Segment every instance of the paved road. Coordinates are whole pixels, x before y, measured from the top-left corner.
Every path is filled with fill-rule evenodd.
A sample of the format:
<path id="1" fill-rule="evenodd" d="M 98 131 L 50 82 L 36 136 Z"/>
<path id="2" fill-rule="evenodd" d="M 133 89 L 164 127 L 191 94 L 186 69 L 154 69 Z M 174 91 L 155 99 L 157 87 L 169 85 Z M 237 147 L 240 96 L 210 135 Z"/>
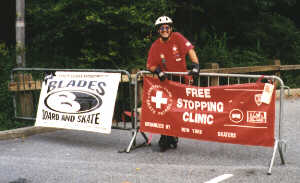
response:
<path id="1" fill-rule="evenodd" d="M 234 145 L 184 139 L 180 139 L 179 147 L 175 150 L 171 150 L 163 153 L 153 151 L 156 147 L 159 136 L 154 134 L 152 146 L 140 148 L 128 153 L 118 153 L 118 150 L 125 148 L 128 144 L 131 134 L 127 131 L 113 130 L 111 135 L 78 131 L 62 130 L 40 134 L 21 139 L 0 140 L 0 183 L 84 183 L 152 183 L 172 183 L 176 182 L 185 183 L 217 183 L 212 179 L 225 174 L 229 174 L 233 176 L 218 182 L 227 183 L 239 183 L 243 182 L 252 183 L 272 183 L 276 182 L 295 183 L 300 182 L 300 109 L 300 99 L 290 99 L 285 101 L 284 129 L 283 133 L 284 139 L 288 141 L 288 146 L 285 154 L 286 165 L 281 165 L 279 154 L 276 155 L 275 163 L 271 175 L 266 175 L 273 150 L 272 148 Z M 142 137 L 138 135 L 138 141 L 142 141 Z"/>

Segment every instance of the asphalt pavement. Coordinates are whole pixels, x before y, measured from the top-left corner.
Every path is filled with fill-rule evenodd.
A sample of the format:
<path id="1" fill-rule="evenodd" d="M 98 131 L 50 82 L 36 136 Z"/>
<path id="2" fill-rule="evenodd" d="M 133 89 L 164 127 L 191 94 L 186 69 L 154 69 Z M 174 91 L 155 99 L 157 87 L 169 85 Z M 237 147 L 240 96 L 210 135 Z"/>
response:
<path id="1" fill-rule="evenodd" d="M 124 149 L 128 146 L 131 136 L 130 131 L 115 130 L 109 135 L 89 132 L 70 130 L 55 130 L 19 138 L 12 138 L 0 141 L 0 183 L 116 183 L 219 183 L 239 183 L 243 182 L 252 183 L 273 183 L 277 182 L 294 183 L 300 183 L 300 98 L 285 99 L 284 108 L 284 117 L 282 125 L 282 138 L 287 141 L 287 147 L 284 153 L 285 165 L 281 164 L 280 158 L 277 151 L 274 165 L 272 169 L 272 175 L 267 175 L 268 168 L 273 152 L 273 148 L 218 143 L 180 138 L 178 148 L 162 153 L 156 151 L 159 135 L 153 135 L 152 145 L 135 149 L 128 153 L 118 153 L 118 151 Z M 142 136 L 138 134 L 137 143 L 143 142 Z"/>

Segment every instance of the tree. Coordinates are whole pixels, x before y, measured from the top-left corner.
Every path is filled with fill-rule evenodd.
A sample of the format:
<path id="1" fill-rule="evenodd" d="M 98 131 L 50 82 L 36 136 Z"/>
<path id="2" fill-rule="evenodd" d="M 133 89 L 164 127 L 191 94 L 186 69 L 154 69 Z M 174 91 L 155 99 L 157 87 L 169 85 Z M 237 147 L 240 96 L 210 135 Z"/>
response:
<path id="1" fill-rule="evenodd" d="M 167 1 L 162 0 L 136 1 L 129 0 L 123 1 L 97 0 L 84 1 L 78 0 L 42 1 L 32 0 L 28 1 L 27 16 L 27 27 L 28 39 L 27 44 L 31 65 L 33 66 L 42 63 L 36 63 L 36 60 L 45 60 L 44 64 L 50 66 L 73 67 L 90 68 L 113 68 L 111 69 L 123 68 L 144 67 L 147 53 L 145 49 L 150 45 L 150 31 L 153 27 L 153 20 L 159 15 L 169 10 L 167 5 Z M 59 63 L 49 62 L 53 60 Z"/>
<path id="2" fill-rule="evenodd" d="M 194 44 L 202 62 L 218 61 L 222 66 L 249 65 L 263 64 L 266 59 L 275 58 L 281 59 L 283 63 L 299 63 L 299 48 L 300 40 L 297 27 L 292 20 L 280 14 L 284 9 L 278 6 L 292 7 L 296 5 L 294 0 L 230 0 L 226 1 L 212 0 L 189 0 L 185 1 L 173 0 L 150 0 L 146 1 L 122 0 L 111 1 L 107 0 L 91 0 L 87 1 L 75 0 L 58 0 L 54 1 L 44 0 L 28 0 L 27 5 L 27 50 L 28 62 L 31 66 L 42 65 L 49 67 L 55 66 L 73 68 L 105 68 L 120 69 L 144 68 L 149 47 L 154 38 L 153 23 L 158 16 L 165 15 L 171 16 L 174 20 L 176 31 L 180 31 Z M 237 61 L 234 59 L 243 60 L 243 56 L 245 61 Z"/>

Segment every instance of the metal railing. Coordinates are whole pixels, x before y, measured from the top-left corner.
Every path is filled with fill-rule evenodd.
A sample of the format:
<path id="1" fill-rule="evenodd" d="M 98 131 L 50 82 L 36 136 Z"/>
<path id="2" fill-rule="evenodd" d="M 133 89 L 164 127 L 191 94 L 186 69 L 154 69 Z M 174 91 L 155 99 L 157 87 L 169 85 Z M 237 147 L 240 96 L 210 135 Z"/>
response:
<path id="1" fill-rule="evenodd" d="M 87 72 L 98 72 L 117 73 L 121 73 L 121 80 L 119 86 L 118 92 L 118 96 L 116 101 L 114 119 L 112 126 L 112 128 L 116 129 L 129 130 L 135 128 L 132 117 L 126 118 L 122 117 L 123 111 L 129 111 L 133 109 L 132 104 L 133 103 L 132 98 L 133 97 L 131 81 L 131 77 L 129 72 L 125 70 L 103 69 L 67 69 L 45 68 L 16 68 L 11 71 L 11 81 L 9 85 L 9 89 L 14 93 L 14 112 L 15 118 L 19 119 L 30 120 L 35 120 L 40 92 L 42 85 L 43 80 L 45 76 L 49 73 L 57 71 Z"/>
<path id="2" fill-rule="evenodd" d="M 194 78 L 194 85 L 201 87 L 209 87 L 214 81 L 212 80 L 217 80 L 218 85 L 228 85 L 246 83 L 256 82 L 256 80 L 262 78 L 267 80 L 271 80 L 278 83 L 278 86 L 280 90 L 279 105 L 279 109 L 278 120 L 278 129 L 276 134 L 276 128 L 274 128 L 275 132 L 275 139 L 272 157 L 269 165 L 268 174 L 271 174 L 271 170 L 273 166 L 276 152 L 278 149 L 282 164 L 286 164 L 285 163 L 283 155 L 282 147 L 285 146 L 285 142 L 282 138 L 282 128 L 283 114 L 284 90 L 287 88 L 281 78 L 277 76 L 254 75 L 242 74 L 234 74 L 212 73 L 200 73 L 198 78 Z M 148 138 L 143 132 L 139 132 L 140 120 L 139 122 L 138 111 L 139 105 L 141 98 L 138 98 L 141 85 L 143 78 L 143 76 L 147 75 L 151 75 L 155 77 L 151 72 L 147 71 L 141 71 L 136 74 L 135 83 L 134 94 L 135 92 L 134 99 L 134 117 L 135 129 L 134 134 L 125 152 L 130 152 L 138 134 L 141 133 L 145 139 L 144 144 L 147 144 Z M 172 81 L 172 75 L 176 75 L 180 78 L 176 80 L 183 83 L 184 77 L 189 74 L 186 72 L 166 72 L 166 73 Z"/>

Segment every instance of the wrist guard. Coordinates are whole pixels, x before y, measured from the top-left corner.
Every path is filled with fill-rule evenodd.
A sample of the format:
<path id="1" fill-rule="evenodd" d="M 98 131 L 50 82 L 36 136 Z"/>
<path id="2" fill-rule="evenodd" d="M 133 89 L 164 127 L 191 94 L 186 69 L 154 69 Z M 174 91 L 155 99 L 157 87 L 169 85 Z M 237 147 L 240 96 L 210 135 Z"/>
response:
<path id="1" fill-rule="evenodd" d="M 200 70 L 199 64 L 194 64 L 192 69 L 189 73 L 189 75 L 198 76 L 199 76 Z"/>
<path id="2" fill-rule="evenodd" d="M 164 81 L 166 78 L 165 73 L 160 70 L 160 67 L 157 67 L 154 72 L 156 75 L 157 73 L 157 75 L 160 80 L 160 81 Z"/>

